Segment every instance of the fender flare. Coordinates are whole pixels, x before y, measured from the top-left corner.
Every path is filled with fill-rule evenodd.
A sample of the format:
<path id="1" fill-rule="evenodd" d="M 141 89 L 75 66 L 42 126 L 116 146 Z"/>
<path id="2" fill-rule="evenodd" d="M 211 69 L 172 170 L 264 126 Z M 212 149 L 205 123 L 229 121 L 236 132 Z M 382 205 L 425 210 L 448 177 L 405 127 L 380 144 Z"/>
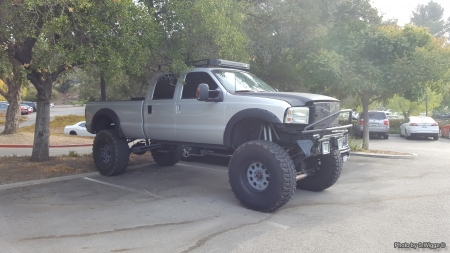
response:
<path id="1" fill-rule="evenodd" d="M 103 108 L 96 112 L 93 117 L 92 122 L 90 129 L 92 132 L 90 133 L 95 133 L 95 131 L 99 118 L 102 118 L 100 117 L 105 116 L 109 118 L 113 121 L 114 125 L 114 129 L 115 129 L 117 134 L 121 137 L 125 137 L 125 136 L 121 128 L 120 121 L 120 120 L 116 113 L 112 110 L 108 108 Z"/>
<path id="2" fill-rule="evenodd" d="M 224 145 L 231 148 L 231 140 L 233 131 L 236 125 L 240 123 L 243 120 L 251 118 L 260 119 L 265 121 L 269 123 L 278 124 L 282 123 L 275 114 L 267 110 L 258 108 L 248 108 L 250 109 L 245 109 L 236 113 L 236 114 L 231 117 L 226 126 L 224 133 L 223 141 Z"/>

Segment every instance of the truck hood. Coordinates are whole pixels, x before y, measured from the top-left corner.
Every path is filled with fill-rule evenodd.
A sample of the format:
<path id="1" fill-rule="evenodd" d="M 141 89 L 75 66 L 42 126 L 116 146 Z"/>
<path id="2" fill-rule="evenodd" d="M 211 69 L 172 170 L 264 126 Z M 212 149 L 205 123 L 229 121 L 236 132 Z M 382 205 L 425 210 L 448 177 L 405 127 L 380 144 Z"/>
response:
<path id="1" fill-rule="evenodd" d="M 282 100 L 288 103 L 292 106 L 302 106 L 309 105 L 308 102 L 336 102 L 340 101 L 332 97 L 316 94 L 307 93 L 285 92 L 239 92 L 235 95 L 246 96 L 259 97 L 273 99 Z"/>

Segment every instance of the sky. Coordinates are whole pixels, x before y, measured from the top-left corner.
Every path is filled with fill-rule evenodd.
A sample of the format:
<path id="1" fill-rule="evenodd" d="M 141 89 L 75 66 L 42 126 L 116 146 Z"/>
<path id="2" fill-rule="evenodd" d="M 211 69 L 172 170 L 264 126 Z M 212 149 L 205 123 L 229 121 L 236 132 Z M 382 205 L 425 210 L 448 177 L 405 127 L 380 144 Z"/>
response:
<path id="1" fill-rule="evenodd" d="M 371 0 L 373 7 L 377 8 L 379 12 L 383 15 L 384 19 L 391 19 L 395 18 L 398 19 L 398 24 L 402 26 L 409 23 L 412 13 L 416 8 L 420 4 L 426 5 L 430 0 Z M 445 10 L 444 14 L 444 18 L 447 19 L 450 15 L 450 0 L 433 0 L 442 6 Z"/>

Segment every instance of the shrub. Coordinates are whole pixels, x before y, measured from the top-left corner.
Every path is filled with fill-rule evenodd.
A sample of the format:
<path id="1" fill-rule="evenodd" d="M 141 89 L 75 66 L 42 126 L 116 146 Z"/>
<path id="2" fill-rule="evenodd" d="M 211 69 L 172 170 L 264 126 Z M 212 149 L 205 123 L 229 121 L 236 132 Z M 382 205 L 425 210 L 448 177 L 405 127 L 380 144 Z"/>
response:
<path id="1" fill-rule="evenodd" d="M 389 122 L 390 126 L 390 130 L 389 133 L 392 134 L 400 134 L 400 125 L 404 123 L 406 121 L 403 119 L 390 119 Z"/>

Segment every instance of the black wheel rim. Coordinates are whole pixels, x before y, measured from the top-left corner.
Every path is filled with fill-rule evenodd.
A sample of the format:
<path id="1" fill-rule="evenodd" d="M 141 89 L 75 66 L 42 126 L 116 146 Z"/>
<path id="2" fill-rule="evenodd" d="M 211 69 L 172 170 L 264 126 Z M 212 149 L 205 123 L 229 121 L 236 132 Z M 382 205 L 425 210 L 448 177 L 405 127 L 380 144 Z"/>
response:
<path id="1" fill-rule="evenodd" d="M 106 142 L 101 149 L 100 147 L 100 157 L 103 163 L 107 164 L 111 162 L 112 158 L 112 153 L 111 148 Z"/>

